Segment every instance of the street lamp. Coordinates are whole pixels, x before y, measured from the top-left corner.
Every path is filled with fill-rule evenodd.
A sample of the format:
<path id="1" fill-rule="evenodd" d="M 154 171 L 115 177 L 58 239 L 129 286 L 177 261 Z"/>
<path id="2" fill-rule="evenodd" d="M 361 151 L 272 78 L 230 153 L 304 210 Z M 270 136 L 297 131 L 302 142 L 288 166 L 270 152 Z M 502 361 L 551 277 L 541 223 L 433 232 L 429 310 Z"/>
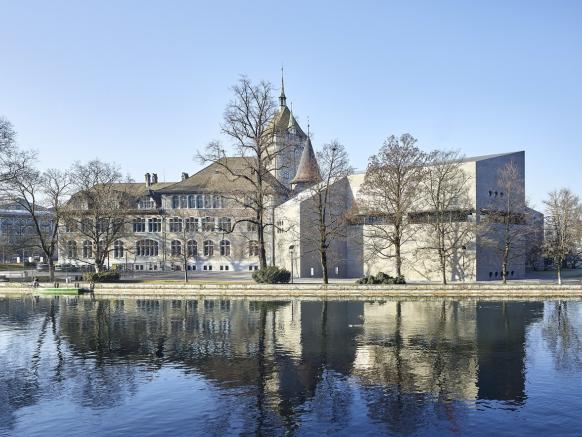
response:
<path id="1" fill-rule="evenodd" d="M 293 285 L 294 281 L 294 245 L 290 245 L 292 246 L 289 246 L 289 251 L 291 262 L 291 282 Z"/>

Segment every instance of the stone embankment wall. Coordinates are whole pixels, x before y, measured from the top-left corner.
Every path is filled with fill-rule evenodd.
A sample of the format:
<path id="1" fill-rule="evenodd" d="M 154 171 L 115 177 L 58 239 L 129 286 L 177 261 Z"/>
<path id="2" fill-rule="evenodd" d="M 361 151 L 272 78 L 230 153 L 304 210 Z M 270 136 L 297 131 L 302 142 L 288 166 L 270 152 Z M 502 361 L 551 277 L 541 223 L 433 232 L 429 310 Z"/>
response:
<path id="1" fill-rule="evenodd" d="M 326 286 L 318 284 L 289 284 L 275 285 L 223 283 L 225 284 L 96 284 L 93 296 L 118 298 L 127 297 L 202 298 L 233 298 L 280 299 L 299 298 L 320 299 L 324 298 L 343 299 L 410 298 L 457 298 L 500 299 L 550 299 L 567 298 L 582 299 L 582 283 L 568 283 L 561 286 L 552 283 L 540 284 L 514 282 L 506 285 L 488 283 L 454 284 L 447 285 L 435 284 L 380 285 L 330 284 Z M 34 294 L 34 290 L 27 284 L 7 284 L 0 284 L 0 295 L 17 294 Z M 80 285 L 88 288 L 88 284 Z"/>

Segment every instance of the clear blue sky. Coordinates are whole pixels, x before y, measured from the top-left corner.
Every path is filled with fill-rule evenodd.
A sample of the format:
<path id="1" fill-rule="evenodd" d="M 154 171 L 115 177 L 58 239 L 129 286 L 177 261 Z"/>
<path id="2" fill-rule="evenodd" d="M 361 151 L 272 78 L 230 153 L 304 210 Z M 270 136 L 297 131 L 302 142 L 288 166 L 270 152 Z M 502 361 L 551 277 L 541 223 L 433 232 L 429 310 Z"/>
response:
<path id="1" fill-rule="evenodd" d="M 287 95 L 302 126 L 309 115 L 316 146 L 335 137 L 347 146 L 356 167 L 364 169 L 368 156 L 377 150 L 387 135 L 411 132 L 427 150 L 435 147 L 461 149 L 467 156 L 526 149 L 527 191 L 539 208 L 547 190 L 566 185 L 582 195 L 581 148 L 582 106 L 582 1 L 574 1 L 298 1 L 204 1 L 28 1 L 0 0 L 0 114 L 10 119 L 18 131 L 20 145 L 37 148 L 43 167 L 58 167 L 95 157 L 116 162 L 138 181 L 146 171 L 158 173 L 167 180 L 177 180 L 181 171 L 194 172 L 200 165 L 192 159 L 195 152 L 211 139 L 219 139 L 219 124 L 230 95 L 229 88 L 242 73 L 255 80 L 266 79 L 278 86 L 280 65 L 284 62 Z"/>

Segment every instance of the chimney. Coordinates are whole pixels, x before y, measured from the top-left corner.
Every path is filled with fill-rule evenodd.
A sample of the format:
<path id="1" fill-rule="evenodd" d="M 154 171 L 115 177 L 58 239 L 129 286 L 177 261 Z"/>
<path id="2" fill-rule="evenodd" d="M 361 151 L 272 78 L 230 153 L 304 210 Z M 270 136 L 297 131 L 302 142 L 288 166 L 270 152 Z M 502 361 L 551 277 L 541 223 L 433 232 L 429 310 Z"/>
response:
<path id="1" fill-rule="evenodd" d="M 146 187 L 150 187 L 151 185 L 151 178 L 150 173 L 146 173 L 145 175 L 145 179 Z"/>
<path id="2" fill-rule="evenodd" d="M 184 172 L 182 172 L 181 176 L 181 180 L 183 181 L 187 179 L 188 179 L 189 176 L 188 173 Z"/>
<path id="3" fill-rule="evenodd" d="M 158 182 L 158 175 L 155 173 L 153 173 L 152 176 L 152 184 L 157 184 Z"/>

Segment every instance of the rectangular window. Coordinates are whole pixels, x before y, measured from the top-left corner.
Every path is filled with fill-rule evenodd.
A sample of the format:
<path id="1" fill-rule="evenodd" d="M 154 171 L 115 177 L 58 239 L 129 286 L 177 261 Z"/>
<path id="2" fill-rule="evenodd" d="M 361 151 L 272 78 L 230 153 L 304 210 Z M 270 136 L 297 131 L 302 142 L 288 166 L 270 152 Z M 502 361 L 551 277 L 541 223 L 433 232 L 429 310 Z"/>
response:
<path id="1" fill-rule="evenodd" d="M 202 209 L 204 208 L 204 204 L 203 195 L 199 194 L 197 195 L 196 196 L 196 208 L 198 209 Z"/>
<path id="2" fill-rule="evenodd" d="M 180 198 L 180 208 L 184 209 L 187 208 L 187 196 L 185 195 L 181 195 Z"/>
<path id="3" fill-rule="evenodd" d="M 152 218 L 148 219 L 148 231 L 151 232 L 161 232 L 162 228 L 161 219 L 159 218 Z"/>
<path id="4" fill-rule="evenodd" d="M 133 232 L 136 233 L 145 232 L 145 219 L 143 218 L 134 218 L 133 223 Z"/>
<path id="5" fill-rule="evenodd" d="M 208 195 L 204 195 L 204 208 L 209 209 L 212 207 L 212 196 L 207 194 Z"/>
<path id="6" fill-rule="evenodd" d="M 216 209 L 221 208 L 221 197 L 218 195 L 214 195 L 213 198 L 213 205 L 212 207 Z"/>

